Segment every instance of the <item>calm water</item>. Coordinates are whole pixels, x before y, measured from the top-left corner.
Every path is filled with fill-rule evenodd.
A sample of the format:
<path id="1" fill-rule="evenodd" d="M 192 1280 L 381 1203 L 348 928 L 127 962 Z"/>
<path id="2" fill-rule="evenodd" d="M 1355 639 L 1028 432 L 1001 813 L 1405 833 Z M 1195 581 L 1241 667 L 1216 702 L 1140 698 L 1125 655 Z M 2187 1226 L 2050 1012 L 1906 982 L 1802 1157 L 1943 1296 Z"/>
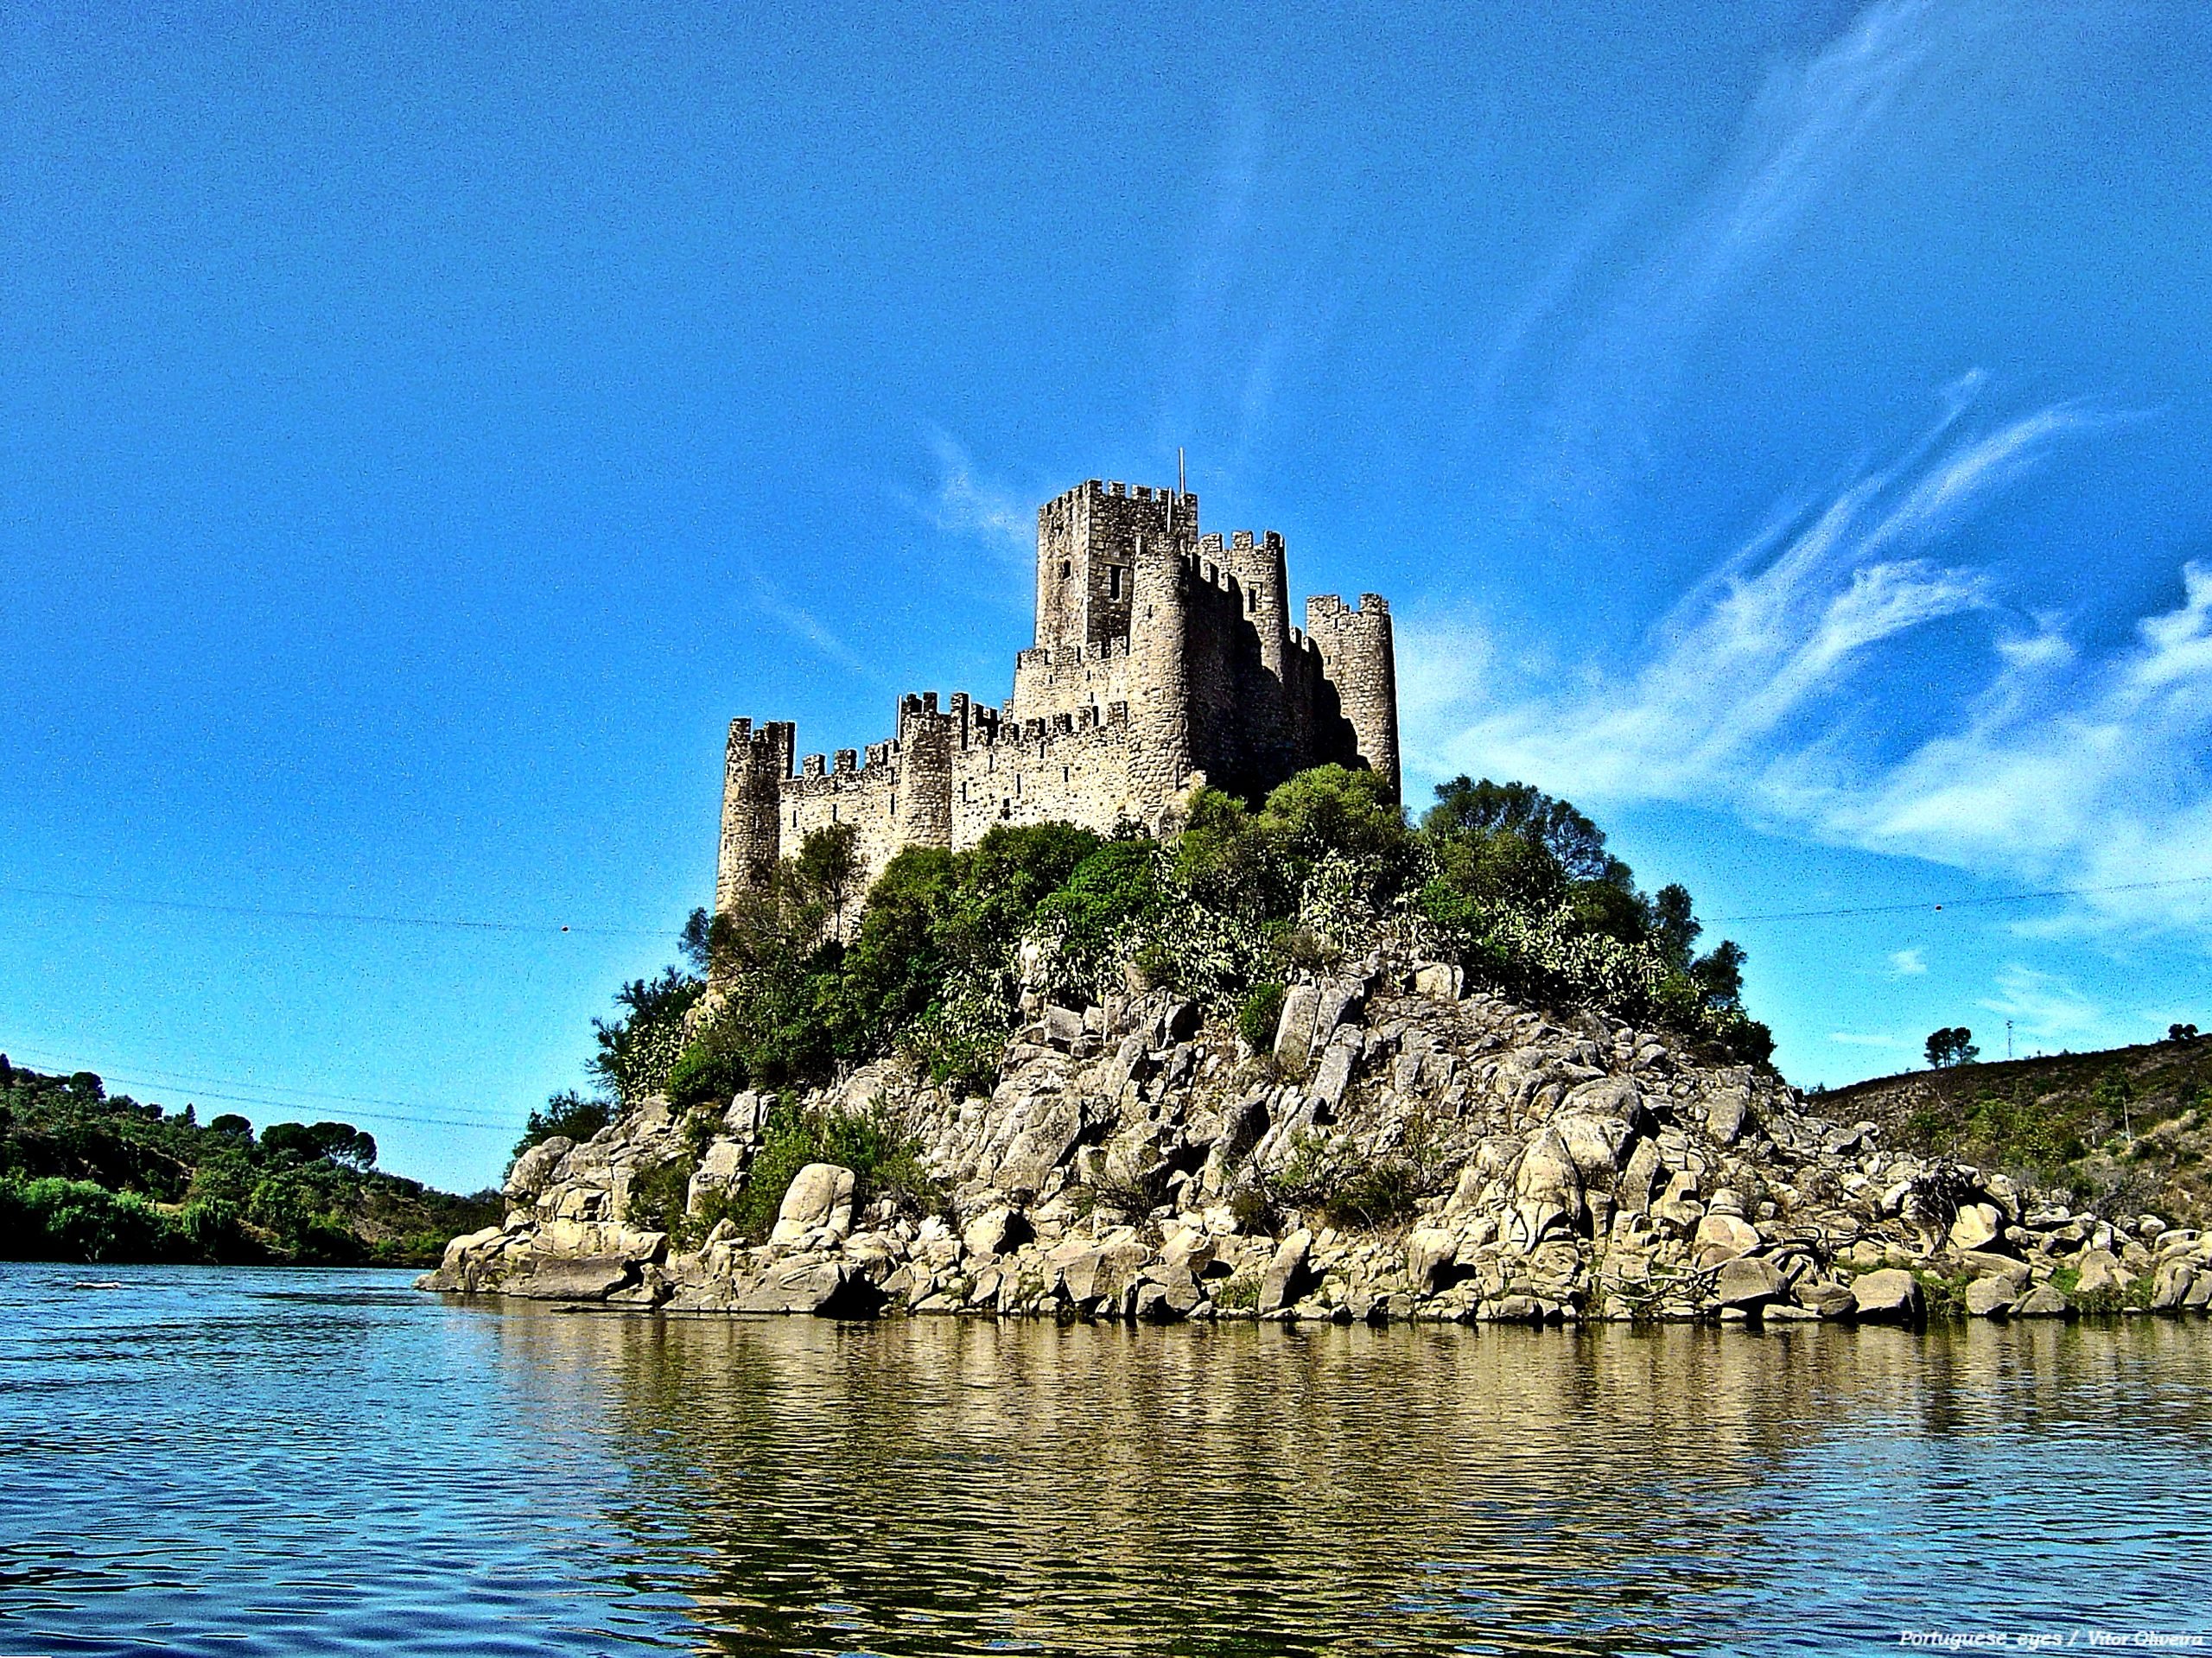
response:
<path id="1" fill-rule="evenodd" d="M 0 1280 L 0 1653 L 1179 1653 L 1679 1652 L 1896 1649 L 1899 1629 L 2034 1635 L 2144 1630 L 2211 1636 L 2212 1334 L 2203 1324 L 1769 1334 L 1067 1328 L 963 1323 L 667 1322 L 440 1303 L 393 1273 L 10 1267 Z"/>

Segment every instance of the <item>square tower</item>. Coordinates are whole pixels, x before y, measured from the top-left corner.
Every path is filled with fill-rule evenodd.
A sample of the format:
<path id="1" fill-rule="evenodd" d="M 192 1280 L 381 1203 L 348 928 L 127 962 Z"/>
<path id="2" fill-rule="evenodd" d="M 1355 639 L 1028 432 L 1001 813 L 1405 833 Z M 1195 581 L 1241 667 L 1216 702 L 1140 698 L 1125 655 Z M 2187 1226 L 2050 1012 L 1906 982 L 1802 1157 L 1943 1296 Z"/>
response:
<path id="1" fill-rule="evenodd" d="M 1039 511 L 1036 646 L 1046 651 L 1128 640 L 1135 569 L 1139 545 L 1191 547 L 1197 539 L 1198 503 L 1196 495 L 1093 480 L 1044 505 Z"/>

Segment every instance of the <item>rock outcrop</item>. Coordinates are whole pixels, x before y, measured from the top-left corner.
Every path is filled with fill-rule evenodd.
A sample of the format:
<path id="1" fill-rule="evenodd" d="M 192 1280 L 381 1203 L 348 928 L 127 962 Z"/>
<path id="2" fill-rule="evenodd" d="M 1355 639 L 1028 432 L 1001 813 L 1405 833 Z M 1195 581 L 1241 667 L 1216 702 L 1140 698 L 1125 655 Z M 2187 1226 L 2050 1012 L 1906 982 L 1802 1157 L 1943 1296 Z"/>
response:
<path id="1" fill-rule="evenodd" d="M 1588 1013 L 1556 1017 L 1478 992 L 1463 997 L 1455 968 L 1319 978 L 1288 989 L 1272 1045 L 1257 1055 L 1193 1007 L 1154 993 L 1081 1010 L 1046 1007 L 1011 1041 L 990 1096 L 955 1098 L 887 1062 L 808 1096 L 813 1108 L 880 1110 L 911 1138 L 945 1197 L 941 1214 L 914 1215 L 860 1191 L 853 1170 L 815 1163 L 791 1178 L 772 1231 L 757 1242 L 704 1218 L 745 1185 L 768 1124 L 769 1101 L 743 1093 L 721 1112 L 677 1116 L 655 1100 L 580 1145 L 551 1139 L 518 1159 L 507 1180 L 505 1223 L 454 1240 L 424 1288 L 684 1311 L 868 1315 L 887 1310 L 1171 1322 L 1193 1318 L 1497 1321 L 1865 1319 L 1917 1324 L 1939 1312 L 2019 1318 L 2132 1307 L 2201 1314 L 2212 1301 L 2212 1238 L 2144 1217 L 2101 1217 L 2022 1189 L 2004 1175 L 1886 1150 L 1873 1123 L 1827 1121 L 1770 1071 L 1702 1058 L 1678 1037 Z M 637 1192 L 669 1190 L 674 1174 L 687 1217 L 645 1225 Z"/>

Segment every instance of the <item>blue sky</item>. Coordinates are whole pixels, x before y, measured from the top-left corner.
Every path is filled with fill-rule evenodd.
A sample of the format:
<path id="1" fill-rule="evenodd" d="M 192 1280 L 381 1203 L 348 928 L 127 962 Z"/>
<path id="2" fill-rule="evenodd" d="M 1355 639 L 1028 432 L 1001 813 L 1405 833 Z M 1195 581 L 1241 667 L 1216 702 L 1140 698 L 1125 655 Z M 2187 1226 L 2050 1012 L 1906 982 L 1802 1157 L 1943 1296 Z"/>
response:
<path id="1" fill-rule="evenodd" d="M 884 8 L 16 7 L 0 52 L 0 1044 L 21 1063 L 99 1069 L 143 1098 L 362 1121 L 397 1169 L 456 1185 L 493 1179 L 528 1107 L 580 1077 L 590 1020 L 709 894 L 722 728 L 734 715 L 797 718 L 807 751 L 879 740 L 905 688 L 1002 695 L 1028 627 L 1034 505 L 1088 476 L 1167 482 L 1184 445 L 1210 528 L 1280 528 L 1300 589 L 1391 595 L 1414 788 L 1459 771 L 1528 778 L 1597 814 L 1648 885 L 1680 878 L 1751 952 L 1750 994 L 1793 1081 L 1834 1083 L 1903 1067 L 1935 1025 L 1968 1024 L 1992 1051 L 2094 1047 L 2211 1018 L 2212 879 L 2212 848 L 2211 193 L 2212 11 L 2146 2 L 1701 3 L 1630 6 Z M 2130 889 L 1979 906 L 1957 900 L 2080 887 Z M 498 923 L 464 929 L 317 918 L 334 914 Z M 1902 904 L 1915 911 L 1780 921 L 1777 913 Z"/>

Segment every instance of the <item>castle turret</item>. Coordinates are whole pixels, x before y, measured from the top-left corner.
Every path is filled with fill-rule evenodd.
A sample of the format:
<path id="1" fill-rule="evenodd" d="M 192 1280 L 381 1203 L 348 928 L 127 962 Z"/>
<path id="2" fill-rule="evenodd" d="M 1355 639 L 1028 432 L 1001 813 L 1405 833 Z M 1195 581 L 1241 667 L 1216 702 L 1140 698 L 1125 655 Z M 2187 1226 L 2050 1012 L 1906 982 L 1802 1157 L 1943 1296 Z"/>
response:
<path id="1" fill-rule="evenodd" d="M 895 837 L 899 844 L 952 846 L 951 795 L 954 752 L 964 737 L 969 700 L 964 693 L 953 696 L 950 713 L 940 713 L 936 692 L 902 697 L 899 715 L 899 786 L 893 802 Z"/>
<path id="2" fill-rule="evenodd" d="M 1192 696 L 1190 673 L 1190 567 L 1179 545 L 1163 540 L 1141 543 L 1135 549 L 1129 652 L 1129 762 L 1134 797 L 1163 804 L 1180 790 L 1192 766 Z"/>
<path id="3" fill-rule="evenodd" d="M 717 872 L 716 912 L 727 912 L 745 892 L 760 884 L 780 860 L 780 785 L 791 774 L 795 751 L 795 724 L 789 722 L 767 721 L 756 732 L 748 718 L 732 721 L 726 750 L 725 785 Z"/>
<path id="4" fill-rule="evenodd" d="M 1130 636 L 1135 552 L 1139 543 L 1187 545 L 1196 537 L 1198 497 L 1173 491 L 1092 480 L 1044 505 L 1039 511 L 1037 647 L 1054 651 L 1126 638 Z"/>
<path id="5" fill-rule="evenodd" d="M 1388 783 L 1392 800 L 1397 799 L 1401 783 L 1392 623 L 1387 603 L 1376 594 L 1363 594 L 1359 609 L 1348 608 L 1336 594 L 1309 598 L 1306 608 L 1306 633 L 1318 650 L 1327 681 L 1334 687 L 1342 713 L 1353 729 L 1357 757 Z"/>

